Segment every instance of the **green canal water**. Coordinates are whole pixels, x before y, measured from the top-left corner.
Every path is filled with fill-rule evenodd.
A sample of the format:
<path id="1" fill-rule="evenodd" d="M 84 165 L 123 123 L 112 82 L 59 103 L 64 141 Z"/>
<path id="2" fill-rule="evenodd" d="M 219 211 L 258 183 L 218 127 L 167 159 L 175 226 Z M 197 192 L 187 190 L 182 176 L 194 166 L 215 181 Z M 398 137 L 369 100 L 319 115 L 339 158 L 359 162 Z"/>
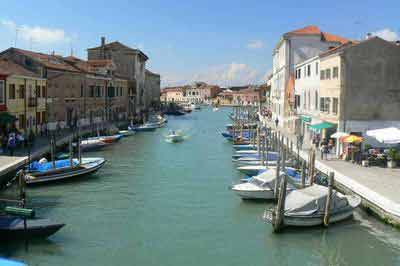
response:
<path id="1" fill-rule="evenodd" d="M 89 153 L 85 156 L 103 156 L 109 161 L 97 174 L 72 182 L 29 189 L 28 194 L 32 205 L 40 215 L 67 223 L 64 228 L 48 240 L 30 242 L 27 252 L 22 244 L 1 243 L 0 255 L 25 261 L 30 265 L 52 266 L 77 265 L 115 266 L 120 265 L 172 266 L 239 265 L 400 265 L 400 231 L 386 225 L 358 210 L 353 220 L 334 225 L 327 229 L 320 228 L 286 231 L 281 234 L 273 234 L 270 225 L 263 222 L 262 217 L 266 204 L 242 201 L 228 189 L 231 184 L 238 181 L 240 176 L 231 160 L 232 149 L 229 143 L 225 142 L 218 132 L 228 122 L 227 115 L 229 108 L 217 112 L 205 108 L 183 117 L 170 117 L 168 127 L 153 132 L 141 133 L 126 139 L 102 152 Z M 189 136 L 185 142 L 175 145 L 163 140 L 169 129 L 183 129 Z"/>

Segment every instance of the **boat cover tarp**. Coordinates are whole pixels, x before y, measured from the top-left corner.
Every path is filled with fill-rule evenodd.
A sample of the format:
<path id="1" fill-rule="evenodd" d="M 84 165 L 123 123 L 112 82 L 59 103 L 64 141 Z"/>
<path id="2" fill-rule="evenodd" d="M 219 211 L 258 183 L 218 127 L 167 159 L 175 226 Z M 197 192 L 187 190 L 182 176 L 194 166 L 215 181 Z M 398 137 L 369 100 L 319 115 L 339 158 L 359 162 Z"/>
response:
<path id="1" fill-rule="evenodd" d="M 328 193 L 328 188 L 320 185 L 315 184 L 311 186 L 300 190 L 294 191 L 288 195 L 285 201 L 285 213 L 298 215 L 305 214 L 303 215 L 314 213 L 322 213 L 325 211 L 325 207 Z M 343 208 L 347 206 L 348 204 L 347 198 L 333 190 L 332 197 L 331 210 L 335 210 Z"/>
<path id="2" fill-rule="evenodd" d="M 55 169 L 53 168 L 53 164 L 52 162 L 40 163 L 37 161 L 31 163 L 29 168 L 31 171 L 46 172 L 52 169 Z M 68 167 L 70 167 L 70 160 L 68 159 L 64 160 L 57 160 L 55 161 L 55 165 L 56 169 Z M 77 160 L 73 160 L 73 164 L 74 166 L 78 165 L 78 161 Z"/>

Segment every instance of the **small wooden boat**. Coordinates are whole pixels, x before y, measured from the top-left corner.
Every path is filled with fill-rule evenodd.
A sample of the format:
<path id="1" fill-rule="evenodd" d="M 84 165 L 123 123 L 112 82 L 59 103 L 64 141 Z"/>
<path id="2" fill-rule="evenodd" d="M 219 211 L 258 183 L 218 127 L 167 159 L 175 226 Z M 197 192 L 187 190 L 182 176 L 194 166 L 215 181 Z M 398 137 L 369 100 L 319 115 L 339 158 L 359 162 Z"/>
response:
<path id="1" fill-rule="evenodd" d="M 36 162 L 31 163 L 28 168 L 26 173 L 25 180 L 26 184 L 34 184 L 45 183 L 63 180 L 88 174 L 93 173 L 100 169 L 104 165 L 106 161 L 104 158 L 82 158 L 82 161 L 80 165 L 78 159 L 72 159 L 72 167 L 70 160 L 58 160 L 54 162 L 55 166 L 53 166 L 53 162 L 46 162 L 42 163 Z"/>
<path id="2" fill-rule="evenodd" d="M 26 220 L 26 231 L 24 225 L 24 219 L 17 217 L 5 215 L 6 216 L 0 216 L 0 239 L 4 241 L 21 240 L 37 238 L 46 238 L 52 235 L 62 228 L 66 224 L 53 222 L 49 219 L 45 219 L 35 218 Z"/>
<path id="3" fill-rule="evenodd" d="M 246 165 L 237 167 L 237 171 L 238 170 L 244 174 L 248 175 L 249 176 L 254 176 L 268 169 L 269 168 L 275 168 L 277 164 L 277 161 L 268 161 L 267 164 L 267 166 L 259 164 L 257 165 Z M 290 162 L 288 161 L 287 160 L 286 165 L 289 165 Z"/>
<path id="4" fill-rule="evenodd" d="M 276 169 L 268 169 L 268 170 L 260 174 L 249 179 L 248 182 L 238 184 L 233 186 L 232 189 L 235 193 L 243 199 L 260 199 L 267 200 L 275 198 L 274 194 L 274 190 L 276 179 Z M 294 190 L 295 188 L 289 184 L 287 188 L 288 192 Z M 285 173 L 281 171 L 282 177 Z"/>
<path id="5" fill-rule="evenodd" d="M 328 199 L 328 187 L 315 184 L 311 186 L 300 190 L 294 191 L 287 195 L 285 200 L 283 222 L 283 226 L 292 226 L 303 227 L 316 226 L 324 224 L 324 219 L 327 197 Z M 335 223 L 350 218 L 353 214 L 354 209 L 358 207 L 361 202 L 361 198 L 356 195 L 344 195 L 334 190 L 332 193 L 330 208 L 330 217 L 329 219 L 330 223 Z M 267 222 L 274 223 L 275 216 L 273 214 L 273 210 L 266 210 L 263 217 Z"/>

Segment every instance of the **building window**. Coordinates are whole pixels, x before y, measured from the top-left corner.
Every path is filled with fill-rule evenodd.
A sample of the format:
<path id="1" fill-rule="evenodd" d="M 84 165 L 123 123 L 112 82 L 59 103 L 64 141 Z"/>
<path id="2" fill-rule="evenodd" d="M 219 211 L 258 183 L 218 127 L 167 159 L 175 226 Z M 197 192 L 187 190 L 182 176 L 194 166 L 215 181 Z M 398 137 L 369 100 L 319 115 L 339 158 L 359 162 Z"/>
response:
<path id="1" fill-rule="evenodd" d="M 16 97 L 16 95 L 15 84 L 9 84 L 9 99 L 15 99 Z"/>
<path id="2" fill-rule="evenodd" d="M 318 62 L 316 62 L 315 67 L 316 71 L 316 75 L 318 75 L 319 70 L 319 66 Z"/>
<path id="3" fill-rule="evenodd" d="M 20 129 L 25 129 L 26 127 L 26 121 L 25 116 L 24 114 L 20 114 L 18 120 Z"/>
<path id="4" fill-rule="evenodd" d="M 318 95 L 318 91 L 315 91 L 315 110 L 318 110 L 318 98 L 319 100 Z"/>
<path id="5" fill-rule="evenodd" d="M 298 79 L 301 79 L 301 69 L 298 69 Z"/>
<path id="6" fill-rule="evenodd" d="M 80 93 L 80 97 L 84 97 L 84 88 L 82 84 L 81 83 Z"/>
<path id="7" fill-rule="evenodd" d="M 326 79 L 331 79 L 331 69 L 326 69 Z"/>
<path id="8" fill-rule="evenodd" d="M 320 110 L 321 112 L 325 112 L 329 113 L 330 105 L 330 98 L 328 97 L 321 97 L 320 100 Z"/>
<path id="9" fill-rule="evenodd" d="M 24 85 L 20 85 L 19 88 L 19 92 L 18 90 L 19 97 L 20 99 L 24 99 L 25 97 L 25 87 Z"/>
<path id="10" fill-rule="evenodd" d="M 308 77 L 311 76 L 311 65 L 307 65 L 307 75 Z"/>
<path id="11" fill-rule="evenodd" d="M 332 77 L 334 78 L 338 78 L 338 67 L 334 67 L 333 70 Z"/>
<path id="12" fill-rule="evenodd" d="M 320 78 L 321 80 L 325 80 L 325 70 L 321 70 L 320 74 Z"/>
<path id="13" fill-rule="evenodd" d="M 0 104 L 4 104 L 5 102 L 5 88 L 4 81 L 0 81 Z"/>
<path id="14" fill-rule="evenodd" d="M 36 88 L 35 93 L 37 98 L 40 98 L 41 97 L 41 93 L 40 86 L 36 86 Z"/>
<path id="15" fill-rule="evenodd" d="M 46 86 L 42 86 L 42 97 L 45 98 L 47 97 L 47 91 Z"/>
<path id="16" fill-rule="evenodd" d="M 338 114 L 338 98 L 334 98 L 336 97 L 332 98 L 332 113 L 336 115 Z"/>
<path id="17" fill-rule="evenodd" d="M 95 89 L 95 86 L 90 86 L 89 89 L 89 95 L 90 97 L 94 97 L 95 91 L 94 93 Z"/>

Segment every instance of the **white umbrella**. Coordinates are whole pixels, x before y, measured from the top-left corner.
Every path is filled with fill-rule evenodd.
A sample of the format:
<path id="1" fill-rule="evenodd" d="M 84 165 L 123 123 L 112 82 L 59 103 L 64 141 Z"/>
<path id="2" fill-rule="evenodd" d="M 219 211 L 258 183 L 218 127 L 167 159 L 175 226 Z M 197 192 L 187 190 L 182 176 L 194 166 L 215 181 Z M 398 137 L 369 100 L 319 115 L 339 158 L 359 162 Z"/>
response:
<path id="1" fill-rule="evenodd" d="M 373 137 L 379 141 L 380 142 L 386 144 L 396 144 L 400 143 L 400 129 L 392 127 L 388 128 L 387 128 L 372 130 L 370 130 L 366 132 L 367 135 Z"/>
<path id="2" fill-rule="evenodd" d="M 343 132 L 337 132 L 333 134 L 332 133 L 331 138 L 335 138 L 338 139 L 342 137 L 349 136 L 350 134 Z"/>

